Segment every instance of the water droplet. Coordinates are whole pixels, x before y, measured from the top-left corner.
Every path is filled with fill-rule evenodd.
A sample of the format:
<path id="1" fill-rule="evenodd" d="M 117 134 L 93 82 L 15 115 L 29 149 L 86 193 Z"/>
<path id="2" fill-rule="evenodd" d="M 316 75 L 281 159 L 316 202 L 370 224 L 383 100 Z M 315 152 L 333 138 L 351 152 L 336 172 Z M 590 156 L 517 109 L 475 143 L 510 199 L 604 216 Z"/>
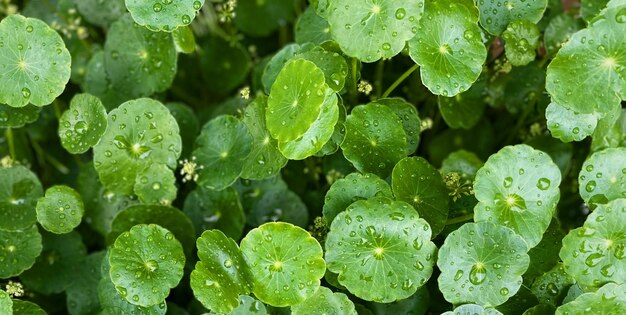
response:
<path id="1" fill-rule="evenodd" d="M 155 3 L 153 6 L 153 10 L 154 12 L 158 12 L 162 11 L 162 4 L 160 3 Z"/>
<path id="2" fill-rule="evenodd" d="M 536 186 L 541 190 L 546 190 L 549 188 L 551 183 L 549 179 L 545 178 L 540 178 L 537 183 Z"/>
<path id="3" fill-rule="evenodd" d="M 391 49 L 391 45 L 388 43 L 384 43 L 382 46 L 383 50 L 389 50 Z"/>
<path id="4" fill-rule="evenodd" d="M 594 191 L 596 187 L 596 182 L 592 180 L 593 181 L 589 181 L 585 186 L 585 190 L 590 193 Z"/>
<path id="5" fill-rule="evenodd" d="M 30 89 L 25 87 L 26 88 L 22 88 L 21 93 L 22 91 L 22 96 L 25 98 L 30 98 L 31 94 L 31 93 Z"/>
<path id="6" fill-rule="evenodd" d="M 182 23 L 186 25 L 187 24 L 191 23 L 191 19 L 189 15 L 183 15 L 182 18 Z"/>
<path id="7" fill-rule="evenodd" d="M 596 266 L 603 257 L 603 254 L 601 253 L 591 253 L 585 260 L 585 264 L 590 267 L 592 267 Z"/>
<path id="8" fill-rule="evenodd" d="M 193 5 L 194 9 L 195 10 L 197 11 L 201 9 L 202 5 L 200 1 L 194 1 Z"/>
<path id="9" fill-rule="evenodd" d="M 29 34 L 30 33 L 33 31 L 33 28 L 30 24 L 29 26 L 27 26 L 26 30 Z"/>
<path id="10" fill-rule="evenodd" d="M 502 288 L 500 289 L 500 293 L 503 297 L 504 296 L 508 295 L 509 291 L 508 288 Z"/>
<path id="11" fill-rule="evenodd" d="M 626 8 L 622 8 L 616 13 L 615 18 L 616 22 L 621 23 L 626 23 Z"/>
<path id="12" fill-rule="evenodd" d="M 457 271 L 454 276 L 454 280 L 457 281 L 462 277 L 464 273 L 463 270 L 457 270 Z"/>
<path id="13" fill-rule="evenodd" d="M 483 266 L 478 266 L 474 264 L 471 269 L 469 275 L 469 279 L 471 283 L 475 285 L 479 285 L 485 281 L 486 277 L 486 271 Z"/>
<path id="14" fill-rule="evenodd" d="M 513 180 L 511 177 L 506 177 L 503 182 L 504 187 L 506 188 L 510 188 L 512 186 Z"/>
<path id="15" fill-rule="evenodd" d="M 404 18 L 406 15 L 406 10 L 404 8 L 400 8 L 396 10 L 395 15 L 396 19 L 400 20 Z"/>
<path id="16" fill-rule="evenodd" d="M 232 266 L 232 261 L 228 259 L 224 261 L 223 264 L 225 268 L 231 268 Z"/>
<path id="17" fill-rule="evenodd" d="M 554 296 L 556 296 L 559 292 L 558 287 L 553 283 L 548 283 L 546 287 L 546 292 L 551 295 Z"/>

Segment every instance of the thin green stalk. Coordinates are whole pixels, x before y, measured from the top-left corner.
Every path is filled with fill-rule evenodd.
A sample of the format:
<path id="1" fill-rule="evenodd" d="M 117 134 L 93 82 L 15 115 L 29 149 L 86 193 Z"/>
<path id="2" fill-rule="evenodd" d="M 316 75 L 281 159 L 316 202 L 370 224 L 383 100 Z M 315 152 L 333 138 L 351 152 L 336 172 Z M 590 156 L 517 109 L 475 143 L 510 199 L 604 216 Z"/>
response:
<path id="1" fill-rule="evenodd" d="M 473 219 L 475 214 L 471 213 L 469 214 L 468 214 L 450 219 L 446 221 L 445 225 L 451 225 L 468 221 Z"/>
<path id="2" fill-rule="evenodd" d="M 382 90 L 383 77 L 385 65 L 385 63 L 384 59 L 382 59 L 377 63 L 376 72 L 376 79 L 374 83 L 374 89 L 376 98 L 380 98 Z"/>
<path id="3" fill-rule="evenodd" d="M 356 58 L 352 58 L 351 61 L 351 70 L 352 86 L 349 93 L 352 103 L 356 103 L 358 96 L 357 77 L 358 71 L 357 73 L 358 61 Z"/>
<path id="4" fill-rule="evenodd" d="M 6 137 L 9 148 L 9 152 L 12 160 L 16 160 L 16 155 L 14 142 L 14 138 L 12 128 L 7 128 L 5 132 L 5 137 Z"/>
<path id="5" fill-rule="evenodd" d="M 387 90 L 383 93 L 382 98 L 386 98 L 387 97 L 407 78 L 414 72 L 419 68 L 419 65 L 415 64 L 399 77 L 398 78 Z"/>

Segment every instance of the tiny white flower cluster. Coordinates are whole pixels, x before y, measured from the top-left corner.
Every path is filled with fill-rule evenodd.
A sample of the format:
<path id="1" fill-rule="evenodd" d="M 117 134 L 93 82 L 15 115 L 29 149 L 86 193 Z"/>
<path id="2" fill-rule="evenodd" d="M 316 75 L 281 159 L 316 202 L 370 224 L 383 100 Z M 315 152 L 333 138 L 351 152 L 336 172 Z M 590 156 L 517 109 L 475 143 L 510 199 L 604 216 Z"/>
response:
<path id="1" fill-rule="evenodd" d="M 3 14 L 7 16 L 10 15 L 16 14 L 18 10 L 18 6 L 15 4 L 11 3 L 11 0 L 0 0 L 0 14 Z"/>
<path id="2" fill-rule="evenodd" d="M 373 90 L 373 88 L 371 84 L 368 81 L 362 80 L 358 83 L 357 90 L 360 92 L 366 95 L 370 95 L 370 94 Z"/>
<path id="3" fill-rule="evenodd" d="M 224 4 L 220 4 L 216 6 L 216 9 L 220 22 L 224 23 L 229 22 L 236 16 L 235 10 L 237 5 L 237 1 L 235 0 L 227 0 Z"/>
<path id="4" fill-rule="evenodd" d="M 250 96 L 250 91 L 251 93 L 250 87 L 246 86 L 239 91 L 240 93 L 241 98 L 245 100 L 249 100 Z"/>
<path id="5" fill-rule="evenodd" d="M 76 9 L 72 8 L 67 11 L 67 16 L 62 16 L 66 23 L 66 25 L 61 25 L 58 21 L 54 21 L 51 23 L 51 27 L 56 30 L 62 33 L 68 38 L 72 38 L 74 32 L 78 38 L 82 40 L 86 39 L 89 35 L 86 27 L 81 25 L 82 21 L 81 16 L 77 13 Z"/>
<path id="6" fill-rule="evenodd" d="M 0 167 L 5 168 L 9 168 L 13 166 L 15 162 L 10 156 L 6 156 L 1 159 L 0 160 Z"/>
<path id="7" fill-rule="evenodd" d="M 191 160 L 185 159 L 179 162 L 182 167 L 179 174 L 183 176 L 182 182 L 185 183 L 191 181 L 197 181 L 199 174 L 196 172 L 204 168 L 202 165 L 198 165 L 196 161 L 196 157 L 194 155 Z"/>
<path id="8" fill-rule="evenodd" d="M 11 298 L 15 298 L 22 297 L 23 296 L 25 292 L 21 283 L 17 282 L 10 281 L 5 285 L 6 292 Z"/>

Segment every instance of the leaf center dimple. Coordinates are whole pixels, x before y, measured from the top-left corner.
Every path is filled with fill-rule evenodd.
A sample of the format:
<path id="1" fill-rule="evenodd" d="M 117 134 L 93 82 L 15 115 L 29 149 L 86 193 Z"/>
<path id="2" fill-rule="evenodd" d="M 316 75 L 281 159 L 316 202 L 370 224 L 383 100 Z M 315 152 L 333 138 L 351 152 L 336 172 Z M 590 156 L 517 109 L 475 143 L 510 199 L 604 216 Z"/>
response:
<path id="1" fill-rule="evenodd" d="M 616 66 L 616 62 L 615 58 L 611 57 L 608 57 L 604 59 L 603 64 L 604 67 L 612 69 L 613 68 Z"/>
<path id="2" fill-rule="evenodd" d="M 378 5 L 374 5 L 371 10 L 372 13 L 375 14 L 379 14 L 381 11 L 381 7 Z"/>

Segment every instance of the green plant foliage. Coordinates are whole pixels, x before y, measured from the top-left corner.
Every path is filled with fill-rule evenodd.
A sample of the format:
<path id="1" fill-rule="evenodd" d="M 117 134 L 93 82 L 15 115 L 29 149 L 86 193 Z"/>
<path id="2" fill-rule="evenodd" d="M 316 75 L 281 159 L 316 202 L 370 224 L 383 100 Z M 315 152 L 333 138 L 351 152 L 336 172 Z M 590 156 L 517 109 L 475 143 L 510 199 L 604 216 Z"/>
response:
<path id="1" fill-rule="evenodd" d="M 13 303 L 9 295 L 4 291 L 0 290 L 0 311 L 3 313 L 8 314 L 12 314 L 13 312 Z"/>
<path id="2" fill-rule="evenodd" d="M 486 84 L 485 80 L 480 78 L 468 89 L 468 90 L 453 97 L 438 96 L 438 101 L 439 109 L 443 118 L 448 126 L 452 128 L 458 128 L 469 129 L 475 126 L 483 115 L 485 108 L 484 96 Z"/>
<path id="3" fill-rule="evenodd" d="M 141 201 L 147 204 L 158 204 L 169 205 L 176 198 L 177 190 L 175 183 L 176 180 L 172 171 L 166 165 L 160 164 L 153 164 L 143 169 L 143 174 L 137 177 L 133 189 L 135 193 Z"/>
<path id="4" fill-rule="evenodd" d="M 535 59 L 535 49 L 538 47 L 540 34 L 539 30 L 536 24 L 532 22 L 524 20 L 515 20 L 509 24 L 502 34 L 503 38 L 506 42 L 505 46 L 507 59 L 515 66 L 522 66 L 529 63 Z"/>
<path id="5" fill-rule="evenodd" d="M 252 291 L 259 300 L 273 306 L 289 306 L 297 304 L 313 296 L 320 286 L 320 280 L 324 275 L 326 267 L 324 262 L 322 249 L 319 243 L 304 230 L 287 223 L 273 222 L 262 225 L 250 231 L 241 241 L 241 249 L 252 276 Z M 307 270 L 301 273 L 300 270 Z"/>
<path id="6" fill-rule="evenodd" d="M 266 36 L 284 24 L 293 20 L 295 11 L 295 5 L 293 1 L 289 0 L 257 1 L 251 0 L 241 0 L 237 2 L 237 6 L 234 12 L 235 16 L 234 22 L 241 31 L 252 36 Z"/>
<path id="7" fill-rule="evenodd" d="M 106 1 L 92 0 L 82 0 L 80 1 L 75 1 L 77 10 L 79 11 L 82 17 L 90 23 L 99 26 L 106 27 L 114 22 L 126 12 L 125 4 L 125 0 L 110 0 Z"/>
<path id="8" fill-rule="evenodd" d="M 626 289 L 624 284 L 618 285 L 611 283 L 604 286 L 595 292 L 584 293 L 578 297 L 573 301 L 563 305 L 557 308 L 556 313 L 558 315 L 573 314 L 582 314 L 587 310 L 591 309 L 597 312 L 608 314 L 618 314 L 622 312 L 626 309 Z"/>
<path id="9" fill-rule="evenodd" d="M 560 14 L 551 20 L 545 30 L 544 35 L 544 46 L 550 55 L 555 55 L 562 46 L 568 41 L 572 34 L 573 34 L 580 29 L 580 22 L 568 14 Z"/>
<path id="10" fill-rule="evenodd" d="M 192 30 L 187 26 L 183 26 L 185 27 L 180 27 L 176 29 L 172 32 L 172 36 L 177 49 L 177 51 L 187 54 L 190 54 L 196 51 L 196 43 L 194 35 Z"/>
<path id="11" fill-rule="evenodd" d="M 386 303 L 409 297 L 431 277 L 436 247 L 430 242 L 431 230 L 427 222 L 419 217 L 417 213 L 409 204 L 383 197 L 376 197 L 371 199 L 358 201 L 349 206 L 344 212 L 339 213 L 331 225 L 326 244 L 326 260 L 330 271 L 339 274 L 338 281 L 354 294 L 365 300 Z"/>
<path id="12" fill-rule="evenodd" d="M 30 105 L 23 107 L 18 108 L 9 106 L 4 104 L 0 104 L 0 128 L 18 128 L 22 127 L 27 124 L 33 123 L 38 119 L 41 108 L 36 106 Z"/>
<path id="13" fill-rule="evenodd" d="M 206 189 L 198 187 L 190 193 L 185 200 L 183 209 L 185 214 L 193 223 L 196 231 L 199 236 L 203 231 L 213 229 L 218 229 L 233 239 L 238 239 L 242 236 L 244 225 L 246 221 L 245 214 L 237 192 L 234 188 L 230 187 L 220 191 Z"/>
<path id="14" fill-rule="evenodd" d="M 557 138 L 565 142 L 578 141 L 582 140 L 588 136 L 592 135 L 597 126 L 599 117 L 598 117 L 597 113 L 583 114 L 585 113 L 578 113 L 565 107 L 555 103 L 550 103 L 546 110 L 547 127 L 548 127 L 553 137 Z"/>
<path id="15" fill-rule="evenodd" d="M 59 185 L 51 187 L 46 190 L 45 196 L 38 200 L 36 207 L 37 220 L 42 226 L 46 230 L 53 233 L 60 234 L 69 233 L 80 224 L 84 213 L 84 205 L 81 196 L 74 190 L 67 186 Z"/>
<path id="16" fill-rule="evenodd" d="M 579 285 L 598 287 L 608 282 L 626 283 L 626 255 L 624 249 L 626 245 L 625 229 L 621 221 L 626 210 L 626 199 L 616 199 L 605 205 L 599 205 L 587 218 L 583 226 L 569 232 L 563 240 L 563 246 L 559 254 L 565 267 L 566 272 L 572 276 Z"/>
<path id="17" fill-rule="evenodd" d="M 64 112 L 59 121 L 59 128 L 58 133 L 63 147 L 71 153 L 75 154 L 84 153 L 99 142 L 107 127 L 107 113 L 101 101 L 95 96 L 88 94 L 78 94 L 73 97 L 68 110 Z"/>
<path id="18" fill-rule="evenodd" d="M 228 314 L 232 315 L 267 315 L 268 313 L 264 304 L 252 297 L 245 295 L 239 296 L 239 305 L 235 308 Z"/>
<path id="19" fill-rule="evenodd" d="M 531 248 L 538 244 L 547 228 L 554 213 L 560 194 L 558 187 L 561 181 L 561 172 L 546 153 L 534 149 L 526 145 L 507 146 L 490 157 L 482 168 L 477 172 L 474 187 L 479 202 L 476 207 L 474 218 L 476 222 L 482 221 L 493 222 L 512 228 L 515 232 L 522 236 Z"/>
<path id="20" fill-rule="evenodd" d="M 525 241 L 512 230 L 506 227 L 487 222 L 466 223 L 447 237 L 438 254 L 437 265 L 441 270 L 441 274 L 438 279 L 439 287 L 446 300 L 454 304 L 463 303 L 473 303 L 496 306 L 504 303 L 518 291 L 522 282 L 522 275 L 528 267 L 530 259 L 526 253 L 528 249 Z M 458 252 L 463 252 L 463 256 L 457 256 Z"/>
<path id="21" fill-rule="evenodd" d="M 158 2 L 146 0 L 125 0 L 126 7 L 131 14 L 136 23 L 154 31 L 162 31 L 171 32 L 179 27 L 189 25 L 197 13 L 203 6 L 205 0 L 188 0 L 176 1 L 166 0 Z"/>
<path id="22" fill-rule="evenodd" d="M 71 57 L 60 35 L 41 20 L 33 18 L 29 18 L 19 15 L 12 15 L 0 20 L 0 56 L 3 60 L 0 73 L 0 103 L 15 107 L 23 107 L 30 103 L 37 106 L 44 106 L 53 102 L 63 91 L 70 78 Z"/>
<path id="23" fill-rule="evenodd" d="M 20 300 L 13 300 L 13 314 L 36 315 L 47 315 L 47 313 L 43 310 L 36 304 L 31 302 Z"/>
<path id="24" fill-rule="evenodd" d="M 0 263 L 0 278 L 4 279 L 16 276 L 28 269 L 35 263 L 36 259 L 42 252 L 42 238 L 35 224 L 30 227 L 20 230 L 10 231 L 0 229 Z"/>
<path id="25" fill-rule="evenodd" d="M 203 70 L 201 74 L 205 77 L 209 85 L 204 88 L 220 93 L 226 93 L 241 84 L 245 79 L 250 69 L 250 57 L 247 51 L 240 45 L 234 44 L 227 41 L 220 37 L 214 36 L 205 41 L 200 52 L 200 64 Z"/>
<path id="26" fill-rule="evenodd" d="M 120 295 L 132 304 L 147 307 L 162 303 L 169 293 L 170 288 L 175 287 L 182 278 L 185 259 L 181 245 L 171 232 L 166 229 L 154 224 L 137 224 L 128 231 L 121 234 L 116 240 L 110 250 L 109 262 L 111 279 Z"/>
<path id="27" fill-rule="evenodd" d="M 295 27 L 295 40 L 297 44 L 310 43 L 319 44 L 332 39 L 330 33 L 330 27 L 327 21 L 316 13 L 314 7 L 308 7 L 298 20 Z"/>
<path id="28" fill-rule="evenodd" d="M 0 181 L 0 229 L 9 230 L 19 230 L 29 228 L 36 220 L 36 213 L 35 208 L 38 198 L 43 196 L 43 190 L 37 176 L 24 166 L 18 165 L 6 168 L 0 167 L 0 176 L 3 180 Z"/>
<path id="29" fill-rule="evenodd" d="M 409 43 L 409 53 L 412 59 L 422 67 L 421 72 L 422 82 L 433 94 L 451 97 L 468 90 L 478 78 L 482 70 L 482 66 L 486 58 L 487 51 L 481 39 L 481 33 L 478 24 L 478 12 L 474 6 L 469 6 L 464 3 L 450 0 L 436 0 L 427 5 L 424 13 L 425 17 L 419 21 L 415 30 L 417 34 Z"/>
<path id="30" fill-rule="evenodd" d="M 387 106 L 395 112 L 398 117 L 400 117 L 406 135 L 407 143 L 407 154 L 409 155 L 415 152 L 419 144 L 421 128 L 421 124 L 417 110 L 413 105 L 400 98 L 383 98 L 376 100 L 376 103 Z"/>
<path id="31" fill-rule="evenodd" d="M 598 203 L 602 204 L 615 199 L 626 197 L 626 166 L 622 162 L 626 160 L 626 148 L 610 148 L 592 154 L 585 162 L 582 167 L 579 176 L 579 189 L 581 197 L 588 203 Z"/>
<path id="32" fill-rule="evenodd" d="M 325 287 L 320 287 L 314 295 L 303 302 L 292 307 L 291 310 L 293 315 L 304 314 L 337 314 L 356 315 L 357 313 L 353 304 L 344 293 L 334 293 L 329 289 Z"/>
<path id="33" fill-rule="evenodd" d="M 442 314 L 443 315 L 471 315 L 475 314 L 490 315 L 498 315 L 503 314 L 496 309 L 488 308 L 486 309 L 479 305 L 473 304 L 464 304 L 454 309 L 454 311 L 449 311 Z"/>
<path id="34" fill-rule="evenodd" d="M 91 254 L 86 257 L 84 263 L 80 265 L 76 273 L 76 278 L 66 290 L 67 294 L 66 304 L 70 314 L 82 314 L 91 313 L 99 310 L 101 305 L 98 296 L 98 283 L 102 280 L 102 275 L 100 271 L 106 252 L 100 251 Z"/>
<path id="35" fill-rule="evenodd" d="M 569 288 L 574 282 L 570 275 L 566 273 L 563 264 L 559 263 L 550 270 L 539 277 L 534 281 L 531 289 L 541 303 L 553 306 L 559 304 Z"/>
<path id="36" fill-rule="evenodd" d="M 536 24 L 541 18 L 548 4 L 548 0 L 541 0 L 526 2 L 526 0 L 512 0 L 508 1 L 477 1 L 478 10 L 481 12 L 480 19 L 481 26 L 488 32 L 493 35 L 500 35 L 507 27 L 510 23 L 516 20 L 525 20 Z"/>

